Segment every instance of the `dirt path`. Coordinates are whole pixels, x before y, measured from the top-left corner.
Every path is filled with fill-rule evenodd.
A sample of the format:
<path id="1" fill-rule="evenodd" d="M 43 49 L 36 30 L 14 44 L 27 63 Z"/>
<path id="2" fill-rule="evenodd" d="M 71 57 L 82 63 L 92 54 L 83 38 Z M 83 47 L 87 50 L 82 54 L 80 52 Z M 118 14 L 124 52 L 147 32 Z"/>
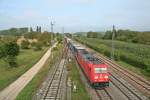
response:
<path id="1" fill-rule="evenodd" d="M 2 91 L 0 93 L 0 100 L 14 100 L 19 93 L 32 79 L 38 72 L 43 66 L 44 65 L 46 61 L 49 57 L 51 54 L 51 49 L 57 45 L 55 44 L 50 48 L 49 49 L 39 61 L 31 68 L 25 73 L 21 76 L 14 82 L 7 87 Z"/>

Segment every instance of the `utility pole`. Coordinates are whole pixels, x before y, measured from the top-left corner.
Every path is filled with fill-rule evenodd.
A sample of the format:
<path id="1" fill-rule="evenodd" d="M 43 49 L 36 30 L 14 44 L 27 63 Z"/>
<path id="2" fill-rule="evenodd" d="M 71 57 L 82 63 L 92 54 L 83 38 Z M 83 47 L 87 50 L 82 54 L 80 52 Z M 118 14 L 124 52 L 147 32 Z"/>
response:
<path id="1" fill-rule="evenodd" d="M 54 24 L 52 20 L 51 23 L 51 45 L 54 38 L 53 34 L 55 34 L 53 32 L 53 28 Z"/>
<path id="2" fill-rule="evenodd" d="M 54 24 L 51 20 L 51 33 L 53 33 L 53 28 Z"/>
<path id="3" fill-rule="evenodd" d="M 42 31 L 41 30 L 41 26 L 39 26 L 38 32 L 41 33 Z"/>
<path id="4" fill-rule="evenodd" d="M 115 47 L 114 49 L 114 43 L 115 31 L 115 26 L 113 24 L 113 26 L 112 39 L 112 46 L 111 55 L 111 59 L 114 60 L 114 51 Z"/>
<path id="5" fill-rule="evenodd" d="M 39 27 L 37 26 L 36 28 L 36 32 L 39 32 Z"/>

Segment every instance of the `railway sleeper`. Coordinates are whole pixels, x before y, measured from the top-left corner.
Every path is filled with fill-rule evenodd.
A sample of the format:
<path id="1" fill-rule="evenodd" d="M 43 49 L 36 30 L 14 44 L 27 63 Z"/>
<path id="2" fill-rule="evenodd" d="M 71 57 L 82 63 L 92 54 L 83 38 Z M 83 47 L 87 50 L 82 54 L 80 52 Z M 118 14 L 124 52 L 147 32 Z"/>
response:
<path id="1" fill-rule="evenodd" d="M 42 100 L 50 100 L 48 99 L 55 100 L 60 100 L 62 98 L 58 97 L 47 97 L 44 99 Z"/>
<path id="2" fill-rule="evenodd" d="M 147 97 L 146 97 L 139 92 L 139 91 L 130 84 L 128 83 L 120 77 L 117 75 L 113 76 L 115 75 L 111 75 L 113 78 L 119 82 L 132 93 L 138 97 L 139 99 L 143 100 L 147 100 Z"/>

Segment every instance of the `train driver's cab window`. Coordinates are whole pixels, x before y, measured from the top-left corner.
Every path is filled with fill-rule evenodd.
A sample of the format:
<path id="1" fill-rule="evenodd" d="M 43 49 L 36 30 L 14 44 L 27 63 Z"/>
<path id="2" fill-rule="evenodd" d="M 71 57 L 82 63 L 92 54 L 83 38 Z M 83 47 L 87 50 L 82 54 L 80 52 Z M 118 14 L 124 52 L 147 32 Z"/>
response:
<path id="1" fill-rule="evenodd" d="M 107 73 L 107 68 L 94 68 L 95 73 Z"/>

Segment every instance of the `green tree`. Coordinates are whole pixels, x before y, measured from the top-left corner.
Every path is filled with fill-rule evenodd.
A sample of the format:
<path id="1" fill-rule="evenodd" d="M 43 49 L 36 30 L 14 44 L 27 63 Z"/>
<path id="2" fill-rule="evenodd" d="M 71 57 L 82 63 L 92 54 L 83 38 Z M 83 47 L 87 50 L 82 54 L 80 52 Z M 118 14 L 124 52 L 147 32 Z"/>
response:
<path id="1" fill-rule="evenodd" d="M 22 27 L 24 28 L 13 28 L 5 30 L 0 31 L 0 34 L 3 35 L 16 36 L 21 36 L 23 34 L 28 32 L 28 28 L 26 27 Z"/>
<path id="2" fill-rule="evenodd" d="M 5 55 L 7 56 L 4 57 L 6 62 L 8 62 L 11 67 L 16 67 L 17 66 L 16 57 L 19 53 L 19 45 L 18 47 L 17 43 L 13 42 L 10 42 L 6 43 L 4 47 L 5 51 Z"/>
<path id="3" fill-rule="evenodd" d="M 44 33 L 38 35 L 37 37 L 38 41 L 40 41 L 43 45 L 48 46 L 50 44 L 51 38 L 51 33 L 44 31 L 46 32 L 42 32 Z"/>
<path id="4" fill-rule="evenodd" d="M 138 34 L 135 39 L 136 39 L 138 43 L 147 44 L 149 45 L 150 43 L 150 32 L 142 32 Z"/>
<path id="5" fill-rule="evenodd" d="M 36 42 L 32 43 L 32 47 L 34 51 L 37 51 L 42 50 L 42 44 L 43 43 L 39 42 L 34 43 Z"/>
<path id="6" fill-rule="evenodd" d="M 17 56 L 19 53 L 19 45 L 18 47 L 17 43 L 13 42 L 9 42 L 5 44 L 5 50 L 7 55 L 10 56 Z"/>
<path id="7" fill-rule="evenodd" d="M 29 43 L 30 45 L 29 41 L 25 40 L 24 39 L 21 43 L 21 48 L 24 49 L 29 49 Z"/>
<path id="8" fill-rule="evenodd" d="M 33 30 L 31 26 L 30 28 L 30 32 L 33 32 Z"/>
<path id="9" fill-rule="evenodd" d="M 24 34 L 24 37 L 28 39 L 33 39 L 38 37 L 39 33 L 37 32 L 31 32 Z"/>
<path id="10" fill-rule="evenodd" d="M 112 32 L 110 31 L 106 31 L 104 37 L 102 38 L 107 39 L 111 39 L 112 37 Z"/>
<path id="11" fill-rule="evenodd" d="M 39 32 L 39 27 L 37 26 L 36 28 L 36 32 Z"/>
<path id="12" fill-rule="evenodd" d="M 0 59 L 6 56 L 4 45 L 3 43 L 0 43 Z"/>
<path id="13" fill-rule="evenodd" d="M 41 33 L 41 26 L 39 26 L 38 32 Z"/>
<path id="14" fill-rule="evenodd" d="M 98 38 L 98 33 L 97 32 L 93 32 L 91 31 L 87 33 L 87 37 L 90 38 Z"/>
<path id="15" fill-rule="evenodd" d="M 58 43 L 61 43 L 62 39 L 62 35 L 60 33 L 56 33 L 56 36 Z"/>

